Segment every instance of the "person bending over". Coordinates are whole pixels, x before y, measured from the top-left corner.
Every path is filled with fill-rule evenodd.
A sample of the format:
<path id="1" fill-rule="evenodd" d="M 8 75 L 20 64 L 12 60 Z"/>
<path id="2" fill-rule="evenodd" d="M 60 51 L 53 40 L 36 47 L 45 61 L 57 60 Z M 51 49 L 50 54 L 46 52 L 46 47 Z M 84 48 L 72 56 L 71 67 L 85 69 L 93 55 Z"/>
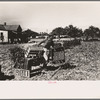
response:
<path id="1" fill-rule="evenodd" d="M 50 34 L 47 38 L 39 43 L 38 46 L 42 44 L 43 43 L 44 43 L 43 46 L 44 53 L 43 56 L 46 62 L 46 65 L 49 61 L 49 57 L 50 49 L 54 47 L 53 36 L 51 35 Z"/>

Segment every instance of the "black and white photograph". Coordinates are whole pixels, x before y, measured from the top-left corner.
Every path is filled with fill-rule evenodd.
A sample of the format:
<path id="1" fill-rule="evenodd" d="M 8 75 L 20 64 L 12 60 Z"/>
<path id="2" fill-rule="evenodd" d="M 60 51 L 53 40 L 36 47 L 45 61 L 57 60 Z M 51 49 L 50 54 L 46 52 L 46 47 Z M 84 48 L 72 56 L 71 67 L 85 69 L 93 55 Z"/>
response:
<path id="1" fill-rule="evenodd" d="M 93 81 L 100 80 L 100 2 L 0 2 L 0 81 L 26 81 L 24 80 L 31 81 L 50 81 L 50 82 L 54 81 L 55 83 L 58 81 L 71 81 L 71 80 L 75 81 L 88 80 Z"/>

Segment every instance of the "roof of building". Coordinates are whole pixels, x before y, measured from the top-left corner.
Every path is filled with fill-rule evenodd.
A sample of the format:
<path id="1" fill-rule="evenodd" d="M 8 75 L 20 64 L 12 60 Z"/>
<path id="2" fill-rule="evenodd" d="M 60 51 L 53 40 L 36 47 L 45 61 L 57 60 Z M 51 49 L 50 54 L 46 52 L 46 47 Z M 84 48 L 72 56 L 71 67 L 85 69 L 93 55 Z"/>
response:
<path id="1" fill-rule="evenodd" d="M 5 29 L 4 25 L 0 25 L 0 30 L 5 30 Z"/>
<path id="2" fill-rule="evenodd" d="M 4 30 L 11 31 L 17 31 L 17 29 L 21 26 L 19 25 L 0 25 L 0 30 Z"/>
<path id="3" fill-rule="evenodd" d="M 20 25 L 6 25 L 4 26 L 6 30 L 17 31 L 17 30 L 19 26 Z"/>

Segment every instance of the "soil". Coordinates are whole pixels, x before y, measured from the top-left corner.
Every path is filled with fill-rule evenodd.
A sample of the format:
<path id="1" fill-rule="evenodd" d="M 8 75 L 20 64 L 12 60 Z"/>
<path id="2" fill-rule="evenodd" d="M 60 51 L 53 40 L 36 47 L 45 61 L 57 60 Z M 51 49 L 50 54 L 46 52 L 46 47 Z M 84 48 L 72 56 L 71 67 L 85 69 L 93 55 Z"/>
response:
<path id="1" fill-rule="evenodd" d="M 34 75 L 30 78 L 26 79 L 18 79 L 21 80 L 52 80 L 58 80 L 56 81 L 65 80 L 100 80 L 100 42 L 94 41 L 96 42 L 82 42 L 82 44 L 65 50 L 66 61 L 66 65 L 59 69 L 59 70 L 55 68 L 56 69 L 48 68 L 44 69 L 42 72 L 36 75 Z M 4 72 L 5 75 L 12 75 L 13 72 L 12 69 L 14 65 L 14 63 L 12 59 L 11 60 L 11 55 L 9 49 L 14 47 L 17 46 L 22 47 L 20 48 L 26 49 L 29 45 L 33 45 L 31 44 L 3 44 L 5 45 L 0 45 L 0 65 L 2 66 L 2 70 L 0 71 Z M 15 80 L 17 79 L 13 79 L 11 80 Z"/>

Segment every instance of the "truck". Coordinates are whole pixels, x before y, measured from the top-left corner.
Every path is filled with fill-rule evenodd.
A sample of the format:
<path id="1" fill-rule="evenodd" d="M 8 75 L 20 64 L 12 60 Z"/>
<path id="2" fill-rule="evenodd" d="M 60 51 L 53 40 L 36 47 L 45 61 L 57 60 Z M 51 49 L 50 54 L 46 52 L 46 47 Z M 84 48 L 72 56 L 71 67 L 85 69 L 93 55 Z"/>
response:
<path id="1" fill-rule="evenodd" d="M 25 54 L 25 58 L 24 67 L 20 69 L 21 68 L 15 68 L 14 70 L 15 76 L 17 76 L 29 78 L 33 76 L 34 76 L 34 74 L 40 73 L 44 68 L 49 67 L 56 67 L 56 68 L 65 64 L 65 52 L 64 47 L 60 44 L 62 43 L 55 43 L 54 48 L 50 49 L 49 58 L 49 63 L 47 64 L 45 64 L 45 60 L 43 56 L 44 50 L 43 51 L 43 46 L 31 45 L 33 46 L 28 47 Z"/>

